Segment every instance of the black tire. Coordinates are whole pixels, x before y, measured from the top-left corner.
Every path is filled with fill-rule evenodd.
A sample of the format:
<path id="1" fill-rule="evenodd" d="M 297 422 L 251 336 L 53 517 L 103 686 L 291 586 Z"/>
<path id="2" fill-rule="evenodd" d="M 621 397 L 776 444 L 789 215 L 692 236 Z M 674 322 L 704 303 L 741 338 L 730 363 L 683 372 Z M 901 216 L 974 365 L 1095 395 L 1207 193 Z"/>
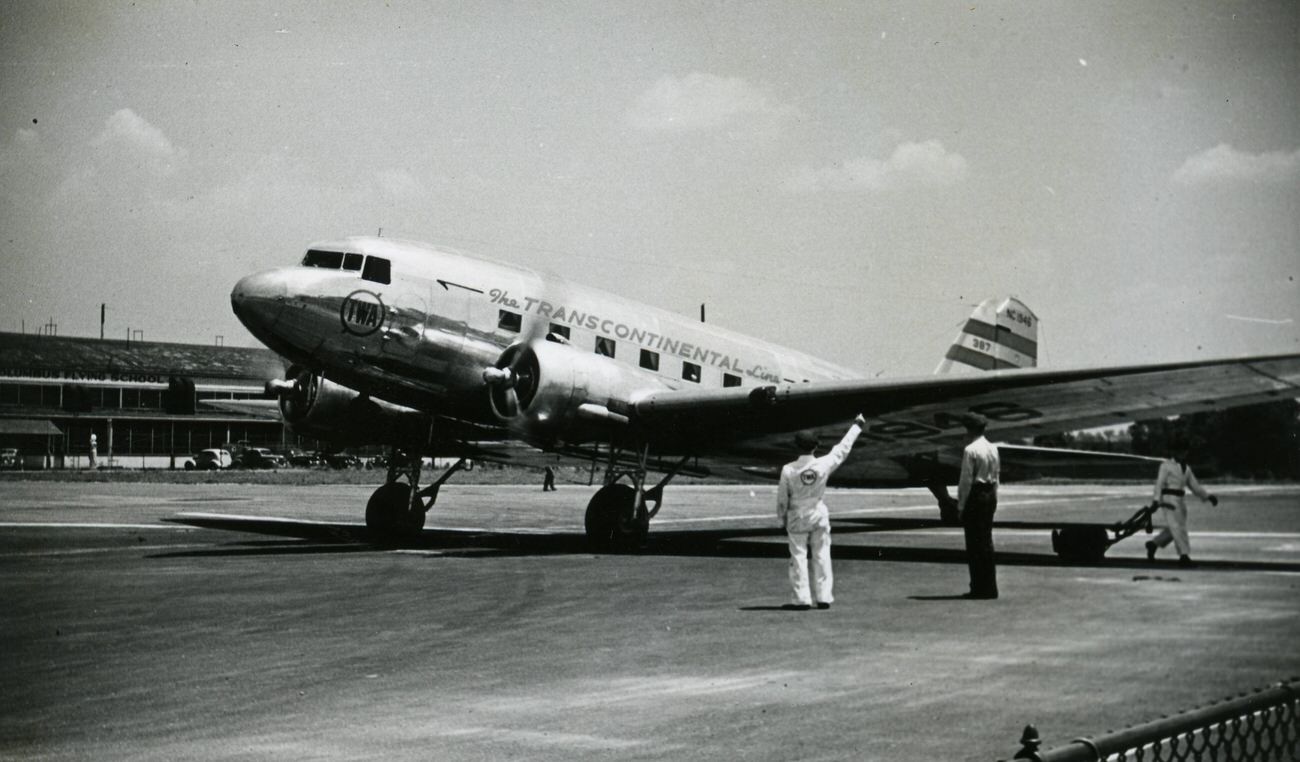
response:
<path id="1" fill-rule="evenodd" d="M 1078 526 L 1052 530 L 1052 543 L 1054 551 L 1063 559 L 1068 561 L 1090 563 L 1102 560 L 1109 545 L 1109 537 L 1105 528 L 1100 526 Z"/>
<path id="2" fill-rule="evenodd" d="M 418 513 L 410 511 L 410 485 L 402 482 L 395 482 L 382 485 L 374 491 L 368 501 L 366 509 L 366 527 L 376 541 L 391 542 L 409 539 L 419 534 L 423 527 L 425 517 L 423 513 Z"/>
<path id="3" fill-rule="evenodd" d="M 647 538 L 649 520 L 644 511 L 640 517 L 634 515 L 635 489 L 629 485 L 616 483 L 601 488 L 591 499 L 586 510 L 584 522 L 587 539 L 592 549 L 599 552 L 628 552 L 637 550 L 644 546 Z"/>

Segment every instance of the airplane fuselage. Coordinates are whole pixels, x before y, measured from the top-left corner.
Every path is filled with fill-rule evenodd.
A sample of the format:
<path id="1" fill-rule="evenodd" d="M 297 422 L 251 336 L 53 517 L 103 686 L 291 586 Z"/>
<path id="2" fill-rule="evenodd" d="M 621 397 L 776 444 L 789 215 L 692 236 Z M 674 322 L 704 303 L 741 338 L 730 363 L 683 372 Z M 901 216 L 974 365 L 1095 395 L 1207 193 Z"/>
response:
<path id="1" fill-rule="evenodd" d="M 859 374 L 799 352 L 554 276 L 437 247 L 376 237 L 352 237 L 312 245 L 301 264 L 262 272 L 242 279 L 231 294 L 236 312 L 255 337 L 293 362 L 326 373 L 331 379 L 375 397 L 430 412 L 493 422 L 484 393 L 483 369 L 492 365 L 507 347 L 531 336 L 546 336 L 609 363 L 619 363 L 649 390 L 742 386 L 853 378 Z"/>

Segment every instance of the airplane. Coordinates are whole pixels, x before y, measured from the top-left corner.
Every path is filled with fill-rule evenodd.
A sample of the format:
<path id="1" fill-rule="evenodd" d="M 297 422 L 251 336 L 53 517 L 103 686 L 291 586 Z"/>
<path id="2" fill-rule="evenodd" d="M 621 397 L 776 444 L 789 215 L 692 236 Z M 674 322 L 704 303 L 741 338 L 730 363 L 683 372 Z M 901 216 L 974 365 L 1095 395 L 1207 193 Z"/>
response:
<path id="1" fill-rule="evenodd" d="M 859 412 L 868 420 L 850 456 L 832 480 L 832 486 L 925 487 L 937 498 L 942 521 L 953 523 L 955 503 L 946 491 L 958 478 L 964 414 L 981 414 L 1002 453 L 1004 482 L 1063 464 L 1085 466 L 1117 460 L 1107 455 L 1010 444 L 1033 436 L 1300 396 L 1300 354 L 1093 368 L 1036 368 L 1038 317 L 1016 299 L 990 300 L 978 306 L 949 350 L 939 370 L 975 369 L 983 372 L 872 379 L 805 353 L 524 267 L 442 246 L 370 236 L 355 236 L 311 244 L 297 263 L 245 276 L 231 290 L 232 310 L 253 336 L 289 362 L 285 378 L 267 382 L 267 400 L 295 433 L 341 444 L 382 444 L 392 449 L 385 480 L 368 499 L 365 524 L 375 537 L 392 540 L 420 532 L 444 482 L 473 460 L 529 464 L 567 459 L 605 466 L 605 483 L 590 499 L 583 518 L 587 539 L 594 549 L 627 551 L 642 545 L 669 483 L 678 475 L 776 479 L 796 431 L 811 430 L 835 440 Z M 1107 543 L 1103 534 L 1074 534 L 1058 554 L 1097 557 Z M 458 458 L 437 480 L 419 486 L 424 457 Z M 1129 459 L 1153 476 L 1153 460 Z"/>

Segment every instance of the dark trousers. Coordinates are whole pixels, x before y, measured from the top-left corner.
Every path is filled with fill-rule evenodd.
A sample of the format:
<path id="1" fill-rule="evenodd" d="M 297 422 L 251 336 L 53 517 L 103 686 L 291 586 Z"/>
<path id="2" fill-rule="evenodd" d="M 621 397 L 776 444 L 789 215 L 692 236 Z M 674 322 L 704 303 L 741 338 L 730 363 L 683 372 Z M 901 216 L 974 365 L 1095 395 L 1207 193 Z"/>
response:
<path id="1" fill-rule="evenodd" d="M 970 594 L 979 597 L 997 597 L 998 593 L 992 531 L 993 518 L 997 503 L 996 486 L 975 484 L 968 496 L 962 519 L 964 530 L 970 578 Z"/>

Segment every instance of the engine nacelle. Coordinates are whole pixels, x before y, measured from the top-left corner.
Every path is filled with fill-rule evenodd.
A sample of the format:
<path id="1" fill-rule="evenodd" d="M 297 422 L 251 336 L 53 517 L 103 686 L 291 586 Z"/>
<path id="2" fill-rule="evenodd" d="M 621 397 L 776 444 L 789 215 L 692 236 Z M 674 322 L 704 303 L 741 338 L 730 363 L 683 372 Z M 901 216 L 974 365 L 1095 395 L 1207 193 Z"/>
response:
<path id="1" fill-rule="evenodd" d="M 351 388 L 331 381 L 322 376 L 300 368 L 290 368 L 287 381 L 274 381 L 267 384 L 267 392 L 279 395 L 279 408 L 285 423 L 297 434 L 344 445 L 419 442 L 428 431 L 429 417 L 417 410 L 371 398 Z"/>
<path id="2" fill-rule="evenodd" d="M 485 373 L 492 409 L 498 418 L 536 445 L 555 441 L 580 442 L 603 436 L 611 425 L 627 425 L 631 401 L 642 393 L 669 388 L 667 384 L 606 357 L 579 351 L 567 345 L 541 340 L 511 345 Z"/>

